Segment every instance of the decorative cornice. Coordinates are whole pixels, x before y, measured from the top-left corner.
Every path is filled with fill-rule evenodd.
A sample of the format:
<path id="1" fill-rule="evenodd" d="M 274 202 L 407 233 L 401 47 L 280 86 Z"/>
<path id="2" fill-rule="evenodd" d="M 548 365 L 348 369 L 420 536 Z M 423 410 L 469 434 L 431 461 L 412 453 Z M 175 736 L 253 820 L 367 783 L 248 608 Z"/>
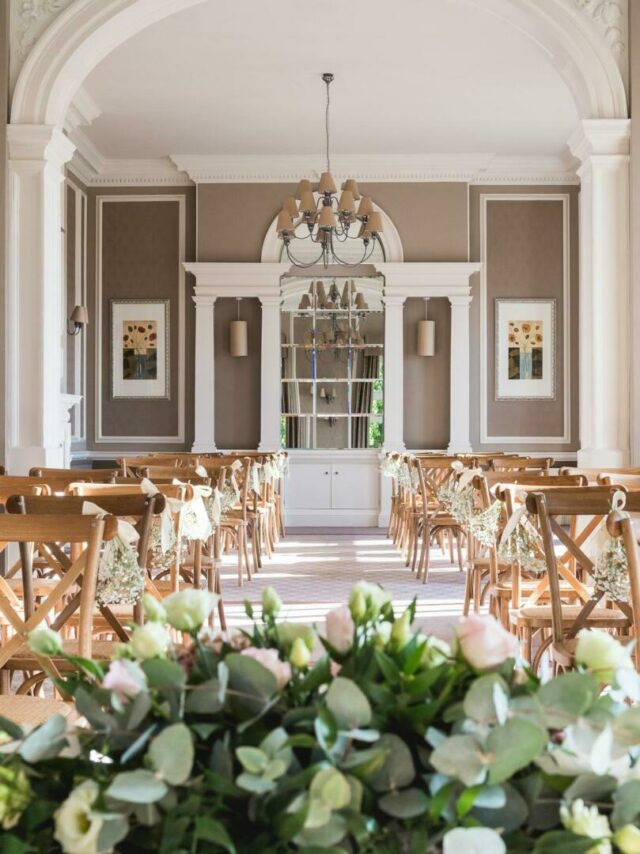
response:
<path id="1" fill-rule="evenodd" d="M 40 36 L 53 20 L 70 4 L 73 0 L 11 0 L 10 20 L 11 24 L 11 76 L 12 86 L 16 80 L 22 64 Z"/>
<path id="2" fill-rule="evenodd" d="M 99 187 L 120 186 L 191 186 L 192 182 L 184 173 L 180 172 L 168 158 L 104 159 L 90 143 L 93 156 L 87 156 L 88 152 L 83 142 L 79 140 L 78 149 L 86 162 L 84 167 L 80 167 L 83 171 L 82 179 L 89 186 Z M 100 162 L 96 163 L 95 153 L 100 157 Z M 88 139 L 84 136 L 84 142 L 89 143 Z"/>
<path id="3" fill-rule="evenodd" d="M 628 36 L 628 13 L 627 2 L 622 0 L 574 0 L 575 5 L 595 24 L 609 46 L 614 56 L 618 59 L 626 56 Z"/>

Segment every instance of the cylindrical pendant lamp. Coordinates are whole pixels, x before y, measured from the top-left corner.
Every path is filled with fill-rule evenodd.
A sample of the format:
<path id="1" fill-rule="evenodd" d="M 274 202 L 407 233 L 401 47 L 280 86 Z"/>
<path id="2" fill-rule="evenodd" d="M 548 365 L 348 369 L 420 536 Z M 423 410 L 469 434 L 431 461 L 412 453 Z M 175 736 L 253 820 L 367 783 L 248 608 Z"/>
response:
<path id="1" fill-rule="evenodd" d="M 236 320 L 231 321 L 230 328 L 230 353 L 232 357 L 246 357 L 248 353 L 248 345 L 247 322 L 240 319 L 240 304 L 241 298 L 237 298 L 238 306 L 238 316 Z"/>
<path id="2" fill-rule="evenodd" d="M 428 298 L 425 298 L 425 319 L 418 321 L 417 342 L 417 355 L 427 357 L 435 355 L 435 322 L 428 319 L 427 312 Z"/>

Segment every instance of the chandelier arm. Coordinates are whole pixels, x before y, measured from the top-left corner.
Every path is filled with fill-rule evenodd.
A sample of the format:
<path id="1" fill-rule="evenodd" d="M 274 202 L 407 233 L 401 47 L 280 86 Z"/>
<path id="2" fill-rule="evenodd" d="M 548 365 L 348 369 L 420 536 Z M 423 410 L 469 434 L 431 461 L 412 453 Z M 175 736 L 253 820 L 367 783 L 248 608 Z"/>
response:
<path id="1" fill-rule="evenodd" d="M 323 259 L 324 253 L 324 246 L 320 255 L 316 259 L 309 263 L 305 263 L 295 258 L 295 257 L 291 252 L 288 244 L 285 244 L 286 251 L 288 259 L 295 266 L 301 268 L 306 268 L 311 267 L 317 265 L 319 261 Z"/>

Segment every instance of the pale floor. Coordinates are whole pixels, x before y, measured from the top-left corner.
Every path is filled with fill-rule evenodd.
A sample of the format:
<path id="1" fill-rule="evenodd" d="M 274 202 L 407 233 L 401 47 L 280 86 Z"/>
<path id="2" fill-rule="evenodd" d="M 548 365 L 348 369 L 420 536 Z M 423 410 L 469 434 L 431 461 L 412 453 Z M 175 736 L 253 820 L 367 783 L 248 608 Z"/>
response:
<path id="1" fill-rule="evenodd" d="M 416 621 L 425 631 L 447 639 L 462 613 L 465 576 L 436 548 L 432 549 L 431 566 L 427 585 L 418 581 L 392 543 L 381 529 L 326 528 L 322 529 L 290 528 L 270 560 L 265 560 L 262 570 L 241 588 L 237 586 L 236 564 L 233 557 L 224 559 L 222 574 L 222 584 L 228 627 L 244 627 L 248 624 L 243 603 L 245 599 L 259 606 L 262 588 L 271 585 L 277 590 L 284 604 L 282 617 L 290 621 L 322 624 L 327 611 L 348 601 L 351 586 L 360 580 L 381 584 L 392 596 L 396 615 L 409 604 L 413 597 L 417 597 Z"/>

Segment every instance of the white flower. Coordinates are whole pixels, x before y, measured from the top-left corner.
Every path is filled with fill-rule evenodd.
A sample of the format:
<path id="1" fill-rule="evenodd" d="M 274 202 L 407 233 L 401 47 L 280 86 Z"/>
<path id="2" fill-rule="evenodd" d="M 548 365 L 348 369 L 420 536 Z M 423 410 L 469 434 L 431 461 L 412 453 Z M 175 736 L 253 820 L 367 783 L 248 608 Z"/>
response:
<path id="1" fill-rule="evenodd" d="M 462 619 L 456 628 L 456 633 L 461 652 L 468 663 L 479 670 L 487 670 L 498 666 L 506 660 L 517 656 L 519 652 L 519 645 L 516 637 L 505 630 L 494 617 L 472 614 Z"/>
<path id="2" fill-rule="evenodd" d="M 391 636 L 392 624 L 387 621 L 383 621 L 376 628 L 376 630 L 373 636 L 373 642 L 376 649 L 381 651 L 385 648 L 389 641 Z"/>
<path id="3" fill-rule="evenodd" d="M 259 662 L 263 667 L 271 672 L 276 679 L 278 691 L 280 690 L 291 680 L 291 667 L 289 663 L 280 661 L 277 650 L 250 647 L 241 651 L 241 654 L 252 658 Z"/>
<path id="4" fill-rule="evenodd" d="M 290 663 L 295 667 L 299 669 L 304 669 L 309 665 L 311 654 L 306 644 L 301 637 L 294 639 L 289 656 Z"/>
<path id="5" fill-rule="evenodd" d="M 102 683 L 103 688 L 113 691 L 119 696 L 121 700 L 135 696 L 146 688 L 146 678 L 144 673 L 137 663 L 123 659 L 117 659 L 112 661 Z"/>
<path id="6" fill-rule="evenodd" d="M 451 649 L 448 643 L 434 636 L 427 636 L 426 641 L 421 660 L 422 667 L 435 667 L 445 662 L 451 655 Z"/>
<path id="7" fill-rule="evenodd" d="M 163 604 L 166 611 L 168 623 L 177 630 L 185 632 L 195 632 L 205 623 L 219 599 L 218 595 L 207 591 L 192 589 L 187 589 L 172 594 L 164 600 Z"/>
<path id="8" fill-rule="evenodd" d="M 354 585 L 351 591 L 349 602 L 354 618 L 358 619 L 366 615 L 358 613 L 364 603 L 365 608 L 365 612 L 368 619 L 376 619 L 382 609 L 386 604 L 391 602 L 391 595 L 378 585 L 363 581 L 361 581 Z"/>
<path id="9" fill-rule="evenodd" d="M 578 835 L 597 840 L 607 839 L 612 836 L 607 817 L 600 815 L 596 806 L 587 807 L 581 799 L 576 799 L 569 806 L 563 805 L 560 809 L 560 816 L 563 826 L 567 829 Z M 609 854 L 611 847 L 610 842 L 604 841 L 590 850 L 590 854 Z"/>
<path id="10" fill-rule="evenodd" d="M 507 850 L 504 842 L 500 836 L 495 830 L 488 828 L 456 828 L 444 834 L 443 843 L 443 854 L 505 854 Z"/>
<path id="11" fill-rule="evenodd" d="M 62 651 L 62 639 L 59 633 L 49 628 L 42 628 L 34 631 L 29 634 L 28 641 L 30 649 L 36 654 L 45 657 L 56 655 Z"/>
<path id="12" fill-rule="evenodd" d="M 167 617 L 165 609 L 161 601 L 158 600 L 150 594 L 146 593 L 142 596 L 142 603 L 147 621 L 166 622 Z"/>
<path id="13" fill-rule="evenodd" d="M 267 615 L 274 616 L 282 609 L 282 601 L 274 588 L 270 586 L 263 589 L 261 597 L 263 614 Z"/>
<path id="14" fill-rule="evenodd" d="M 547 752 L 536 760 L 536 764 L 547 774 L 575 777 L 584 774 L 611 775 L 617 778 L 620 783 L 629 778 L 631 760 L 627 746 L 616 742 L 611 726 L 599 727 L 584 719 L 580 719 L 565 729 L 562 744 L 555 746 L 550 746 Z"/>
<path id="15" fill-rule="evenodd" d="M 620 829 L 614 834 L 613 841 L 623 854 L 640 854 L 640 830 L 635 825 L 627 824 Z"/>
<path id="16" fill-rule="evenodd" d="M 620 667 L 631 666 L 629 660 L 630 652 L 609 633 L 600 629 L 583 629 L 578 633 L 575 657 L 577 662 L 596 674 L 601 682 L 612 683 L 616 668 Z"/>
<path id="17" fill-rule="evenodd" d="M 86 780 L 75 788 L 54 814 L 55 826 L 54 838 L 59 842 L 65 854 L 99 854 L 98 840 L 103 823 L 103 817 L 98 813 L 93 811 L 93 806 L 99 794 L 99 787 L 97 783 L 91 780 Z"/>
<path id="18" fill-rule="evenodd" d="M 352 647 L 355 625 L 349 608 L 346 604 L 327 612 L 325 619 L 325 630 L 326 638 L 330 645 L 339 653 L 345 653 Z"/>
<path id="19" fill-rule="evenodd" d="M 403 649 L 412 637 L 411 624 L 411 614 L 408 607 L 400 617 L 395 620 L 392 626 L 390 638 L 392 645 L 398 650 Z"/>
<path id="20" fill-rule="evenodd" d="M 162 624 L 155 622 L 150 622 L 142 626 L 137 626 L 132 633 L 129 645 L 134 657 L 138 659 L 144 660 L 164 655 L 171 641 L 170 637 Z"/>

